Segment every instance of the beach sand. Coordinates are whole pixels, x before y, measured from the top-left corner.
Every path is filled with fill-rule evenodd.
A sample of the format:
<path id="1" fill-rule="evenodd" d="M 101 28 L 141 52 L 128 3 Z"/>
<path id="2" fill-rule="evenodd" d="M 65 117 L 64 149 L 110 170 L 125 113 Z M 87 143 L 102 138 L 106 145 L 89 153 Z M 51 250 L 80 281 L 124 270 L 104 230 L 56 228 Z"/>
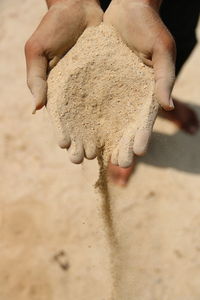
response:
<path id="1" fill-rule="evenodd" d="M 1 90 L 0 113 L 0 124 L 1 128 L 0 147 L 1 174 L 0 179 L 0 299 L 5 300 L 110 300 L 112 281 L 109 253 L 109 245 L 105 234 L 104 223 L 101 217 L 101 198 L 93 187 L 98 176 L 97 161 L 86 161 L 81 165 L 75 165 L 70 162 L 66 151 L 58 148 L 48 116 L 45 110 L 32 115 L 31 96 L 26 86 L 25 77 L 25 61 L 23 51 L 24 44 L 37 25 L 46 9 L 42 1 L 27 0 L 23 1 L 2 0 L 0 6 L 0 23 L 1 27 L 0 40 L 0 86 Z M 174 124 L 159 118 L 156 124 L 151 144 L 147 155 L 143 158 L 139 158 L 137 168 L 126 189 L 110 186 L 112 207 L 115 218 L 115 226 L 119 243 L 120 257 L 118 264 L 120 283 L 116 288 L 118 300 L 200 300 L 200 194 L 199 190 L 200 178 L 200 133 L 192 137 L 177 129 Z M 174 95 L 187 103 L 200 115 L 200 88 L 199 84 L 200 72 L 200 50 L 198 45 L 175 85 Z"/>

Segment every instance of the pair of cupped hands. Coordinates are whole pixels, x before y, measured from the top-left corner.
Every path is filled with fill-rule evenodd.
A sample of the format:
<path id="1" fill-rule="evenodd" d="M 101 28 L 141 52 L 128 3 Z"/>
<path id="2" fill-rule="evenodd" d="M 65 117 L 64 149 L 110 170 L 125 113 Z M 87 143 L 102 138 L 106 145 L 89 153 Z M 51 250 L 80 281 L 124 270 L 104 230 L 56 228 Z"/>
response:
<path id="1" fill-rule="evenodd" d="M 34 98 L 34 104 L 33 111 L 40 109 L 46 104 L 47 98 L 47 79 L 48 73 L 57 63 L 74 45 L 85 29 L 91 26 L 96 26 L 103 22 L 111 25 L 116 29 L 130 49 L 131 49 L 140 56 L 144 63 L 153 67 L 155 76 L 155 88 L 154 95 L 159 104 L 166 110 L 172 110 L 174 107 L 171 94 L 175 78 L 174 69 L 176 50 L 175 43 L 171 35 L 163 23 L 159 16 L 159 0 L 113 0 L 104 14 L 98 0 L 47 0 L 48 11 L 35 31 L 25 45 L 25 49 L 27 68 L 27 81 Z M 145 153 L 152 130 L 153 124 L 143 131 L 135 132 L 135 138 L 136 142 L 133 147 L 133 154 L 140 155 Z"/>

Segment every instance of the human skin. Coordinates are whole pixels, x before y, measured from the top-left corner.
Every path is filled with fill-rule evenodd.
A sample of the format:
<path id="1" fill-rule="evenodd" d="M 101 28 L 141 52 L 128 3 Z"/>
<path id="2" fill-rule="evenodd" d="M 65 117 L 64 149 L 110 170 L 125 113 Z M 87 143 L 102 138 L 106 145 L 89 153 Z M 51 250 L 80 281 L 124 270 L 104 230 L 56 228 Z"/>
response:
<path id="1" fill-rule="evenodd" d="M 110 24 L 119 32 L 122 38 L 132 50 L 136 52 L 147 65 L 151 65 L 154 69 L 155 73 L 155 97 L 164 109 L 171 110 L 174 108 L 171 96 L 171 92 L 175 78 L 174 73 L 175 47 L 174 41 L 169 32 L 160 19 L 158 12 L 161 0 L 113 0 L 104 15 L 100 7 L 98 0 L 47 0 L 47 5 L 49 9 L 36 30 L 26 44 L 25 49 L 27 68 L 27 79 L 28 85 L 35 99 L 33 111 L 42 108 L 46 103 L 47 85 L 46 81 L 48 72 L 62 57 L 76 42 L 78 38 L 88 26 L 96 26 L 103 20 L 105 23 Z M 151 135 L 154 119 L 148 128 L 139 128 L 134 134 L 134 141 L 133 154 L 142 155 L 146 152 L 147 146 Z M 65 148 L 65 143 L 60 141 L 61 148 Z"/>

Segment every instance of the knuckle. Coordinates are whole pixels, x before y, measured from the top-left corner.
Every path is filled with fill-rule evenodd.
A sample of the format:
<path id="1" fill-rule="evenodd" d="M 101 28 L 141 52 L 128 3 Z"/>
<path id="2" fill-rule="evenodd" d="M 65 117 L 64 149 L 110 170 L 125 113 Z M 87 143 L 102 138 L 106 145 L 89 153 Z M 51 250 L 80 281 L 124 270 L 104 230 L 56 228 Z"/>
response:
<path id="1" fill-rule="evenodd" d="M 31 38 L 26 42 L 25 47 L 25 55 L 28 57 L 36 56 L 41 54 L 42 52 L 42 48 L 40 44 L 36 39 L 32 38 Z"/>
<path id="2" fill-rule="evenodd" d="M 170 33 L 168 34 L 164 37 L 162 45 L 163 45 L 163 48 L 164 50 L 172 55 L 172 57 L 175 57 L 176 51 L 176 44 L 174 39 Z"/>
<path id="3" fill-rule="evenodd" d="M 155 46 L 155 51 L 164 55 L 166 53 L 170 53 L 173 58 L 175 58 L 176 52 L 176 44 L 174 39 L 170 32 L 167 30 L 165 30 L 161 36 L 160 35 L 159 41 Z"/>
<path id="4" fill-rule="evenodd" d="M 176 50 L 176 46 L 175 41 L 171 34 L 169 34 L 165 41 L 165 46 L 166 50 L 168 50 L 170 52 L 175 52 Z"/>

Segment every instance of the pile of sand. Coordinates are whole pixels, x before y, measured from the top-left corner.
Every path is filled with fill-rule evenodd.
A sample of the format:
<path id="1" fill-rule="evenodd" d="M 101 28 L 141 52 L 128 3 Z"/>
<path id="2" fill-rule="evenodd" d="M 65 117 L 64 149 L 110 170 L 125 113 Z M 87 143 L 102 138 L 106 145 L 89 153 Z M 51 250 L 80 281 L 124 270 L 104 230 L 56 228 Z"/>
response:
<path id="1" fill-rule="evenodd" d="M 152 69 L 144 65 L 140 59 L 127 47 L 112 27 L 102 23 L 100 26 L 87 28 L 75 45 L 50 73 L 48 80 L 48 99 L 47 108 L 53 122 L 58 133 L 59 143 L 62 148 L 69 148 L 71 162 L 79 163 L 83 160 L 84 156 L 89 159 L 95 158 L 100 149 L 104 148 L 104 158 L 107 162 L 112 154 L 112 162 L 124 167 L 129 166 L 132 160 L 133 154 L 133 145 L 136 128 L 152 126 L 157 112 L 158 106 L 153 97 L 154 82 Z"/>

